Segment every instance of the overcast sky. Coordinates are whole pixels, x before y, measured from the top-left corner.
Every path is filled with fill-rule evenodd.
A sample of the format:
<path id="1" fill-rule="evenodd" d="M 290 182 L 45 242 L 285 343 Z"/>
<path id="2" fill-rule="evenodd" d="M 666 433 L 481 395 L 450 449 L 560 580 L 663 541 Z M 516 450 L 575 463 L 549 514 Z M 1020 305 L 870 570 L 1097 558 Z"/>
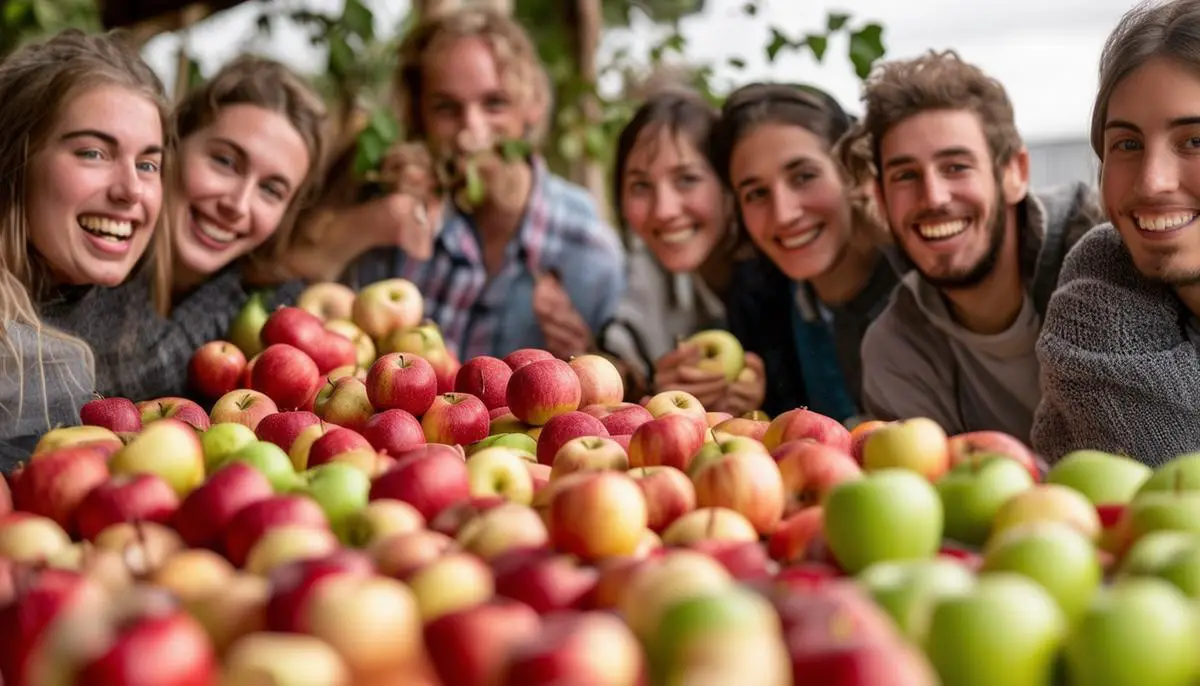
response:
<path id="1" fill-rule="evenodd" d="M 687 60 L 714 64 L 719 77 L 731 84 L 752 79 L 812 82 L 832 92 L 849 110 L 858 112 L 858 81 L 846 56 L 846 41 L 831 42 L 823 65 L 816 64 L 808 54 L 783 53 L 774 64 L 767 64 L 764 52 L 771 24 L 794 36 L 822 26 L 829 10 L 851 14 L 854 25 L 876 20 L 885 26 L 884 38 L 888 58 L 912 57 L 930 48 L 952 48 L 1000 80 L 1007 88 L 1015 107 L 1019 127 L 1028 141 L 1085 137 L 1095 88 L 1098 59 L 1103 42 L 1123 13 L 1135 4 L 1127 0 L 1010 0 L 986 3 L 975 0 L 761 0 L 758 16 L 746 17 L 741 10 L 744 0 L 708 0 L 706 11 L 684 22 L 683 32 L 688 41 Z M 258 3 L 249 3 L 198 26 L 186 40 L 192 53 L 200 60 L 203 71 L 209 75 L 244 46 L 238 42 L 253 35 Z M 259 51 L 280 58 L 302 71 L 320 70 L 325 57 L 297 30 L 278 31 Z M 601 51 L 608 54 L 625 45 L 635 54 L 643 54 L 656 39 L 654 27 L 639 21 L 630 30 L 606 31 Z M 162 36 L 147 46 L 146 59 L 170 82 L 180 37 Z M 376 11 L 380 29 L 386 31 L 408 11 L 404 0 L 367 0 Z M 336 12 L 342 0 L 279 0 L 290 6 L 299 5 Z M 731 55 L 745 58 L 748 67 L 740 73 L 724 64 Z"/>

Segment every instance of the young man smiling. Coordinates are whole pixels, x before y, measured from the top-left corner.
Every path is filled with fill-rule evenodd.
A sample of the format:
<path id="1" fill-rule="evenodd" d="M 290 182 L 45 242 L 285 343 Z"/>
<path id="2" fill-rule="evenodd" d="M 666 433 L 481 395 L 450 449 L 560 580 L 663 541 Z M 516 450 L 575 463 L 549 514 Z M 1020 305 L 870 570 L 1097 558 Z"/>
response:
<path id="1" fill-rule="evenodd" d="M 869 78 L 864 91 L 865 116 L 843 143 L 841 157 L 857 181 L 874 184 L 878 206 L 904 259 L 906 271 L 889 304 L 867 331 L 862 347 L 864 406 L 871 416 L 886 420 L 922 416 L 935 419 L 950 433 L 998 429 L 1027 441 L 1038 398 L 1038 364 L 1034 349 L 1046 300 L 1055 286 L 1064 253 L 1101 219 L 1093 194 L 1082 183 L 1041 195 L 1029 192 L 1028 153 L 1015 127 L 1012 108 L 1002 85 L 951 52 L 931 52 L 915 59 L 885 63 Z"/>

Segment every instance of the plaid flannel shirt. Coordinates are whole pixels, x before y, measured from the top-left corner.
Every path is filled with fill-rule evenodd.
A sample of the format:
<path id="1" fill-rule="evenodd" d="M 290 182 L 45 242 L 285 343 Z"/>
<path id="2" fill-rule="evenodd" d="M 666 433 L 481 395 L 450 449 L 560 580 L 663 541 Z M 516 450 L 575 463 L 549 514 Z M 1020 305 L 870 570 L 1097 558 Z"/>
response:
<path id="1" fill-rule="evenodd" d="M 413 282 L 424 296 L 425 316 L 438 324 L 448 347 L 462 360 L 481 355 L 502 356 L 521 348 L 546 346 L 543 335 L 532 308 L 534 276 L 556 270 L 572 303 L 592 331 L 597 333 L 613 315 L 625 288 L 624 253 L 616 232 L 599 217 L 593 200 L 584 189 L 549 172 L 542 160 L 534 157 L 532 193 L 514 240 L 507 246 L 501 268 L 489 277 L 484 263 L 478 231 L 471 218 L 448 205 L 442 229 L 435 240 L 432 258 L 426 261 L 412 260 L 397 248 L 382 248 L 367 254 L 352 267 L 352 284 L 358 287 L 383 279 L 401 277 Z"/>

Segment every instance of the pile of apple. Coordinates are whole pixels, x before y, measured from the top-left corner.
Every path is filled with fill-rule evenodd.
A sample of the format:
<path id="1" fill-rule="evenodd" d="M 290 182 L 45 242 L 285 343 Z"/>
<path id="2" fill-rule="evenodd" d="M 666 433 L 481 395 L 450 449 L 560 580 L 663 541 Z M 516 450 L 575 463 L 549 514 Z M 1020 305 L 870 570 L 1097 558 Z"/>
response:
<path id="1" fill-rule="evenodd" d="M 473 686 L 721 684 L 855 686 L 1195 685 L 1200 673 L 1200 454 L 1183 456 L 1155 471 L 1123 456 L 1083 450 L 1046 469 L 1020 440 L 995 431 L 949 436 L 930 419 L 864 423 L 850 431 L 832 419 L 799 407 L 772 419 L 710 412 L 686 392 L 663 392 L 642 405 L 625 402 L 620 374 L 603 356 L 586 355 L 564 362 L 539 349 L 456 362 L 422 316 L 419 294 L 394 280 L 331 304 L 332 287 L 314 309 L 282 308 L 259 320 L 257 353 L 218 340 L 197 351 L 190 371 L 197 390 L 215 399 L 210 411 L 187 399 L 98 398 L 81 409 L 82 426 L 57 428 L 43 436 L 29 462 L 0 486 L 0 682 L 8 686 L 272 684 Z"/>

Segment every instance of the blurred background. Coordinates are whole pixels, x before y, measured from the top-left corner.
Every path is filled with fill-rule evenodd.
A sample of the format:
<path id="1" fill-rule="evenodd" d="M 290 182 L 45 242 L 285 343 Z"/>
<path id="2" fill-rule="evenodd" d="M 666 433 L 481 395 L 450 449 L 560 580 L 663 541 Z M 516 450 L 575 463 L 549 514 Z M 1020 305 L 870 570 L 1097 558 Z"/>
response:
<path id="1" fill-rule="evenodd" d="M 1081 179 L 1095 183 L 1096 163 L 1086 139 L 1099 56 L 1107 33 L 1133 4 L 1127 0 L 1010 0 L 1001 4 L 966 0 L 844 0 L 840 2 L 785 0 L 276 0 L 217 0 L 195 3 L 160 0 L 3 0 L 0 15 L 0 55 L 33 38 L 71 25 L 90 29 L 128 27 L 142 44 L 145 57 L 175 93 L 211 74 L 239 52 L 250 52 L 277 58 L 311 77 L 336 108 L 346 144 L 357 146 L 357 170 L 370 169 L 399 132 L 386 107 L 387 87 L 397 41 L 420 15 L 455 5 L 487 4 L 514 13 L 532 34 L 556 84 L 555 116 L 548 156 L 553 167 L 605 198 L 609 149 L 647 78 L 657 74 L 689 79 L 717 102 L 733 87 L 752 80 L 802 81 L 824 88 L 857 114 L 860 80 L 878 58 L 906 58 L 930 49 L 953 49 L 1001 81 L 1014 102 L 1018 124 L 1030 148 L 1035 188 Z"/>

